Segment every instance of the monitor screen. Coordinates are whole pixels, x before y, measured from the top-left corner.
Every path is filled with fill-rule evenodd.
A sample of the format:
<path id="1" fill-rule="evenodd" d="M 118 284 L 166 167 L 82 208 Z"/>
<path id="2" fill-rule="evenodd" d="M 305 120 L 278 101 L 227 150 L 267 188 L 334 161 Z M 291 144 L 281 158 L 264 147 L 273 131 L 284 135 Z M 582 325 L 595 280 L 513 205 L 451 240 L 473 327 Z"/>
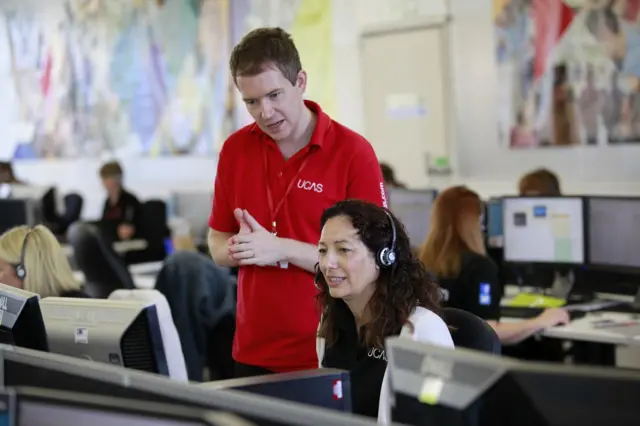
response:
<path id="1" fill-rule="evenodd" d="M 33 226 L 33 218 L 30 211 L 32 202 L 28 200 L 14 199 L 0 199 L 0 234 L 1 234 L 14 227 L 26 225 Z"/>
<path id="2" fill-rule="evenodd" d="M 557 197 L 553 198 L 535 197 L 503 198 L 504 259 L 508 262 L 528 263 L 579 264 L 584 263 L 585 244 L 583 199 L 578 197 Z"/>
<path id="3" fill-rule="evenodd" d="M 388 198 L 389 208 L 404 226 L 409 237 L 411 246 L 415 248 L 420 247 L 426 238 L 429 230 L 430 217 L 432 205 L 436 196 L 436 190 L 417 190 L 397 188 L 390 188 L 388 191 Z"/>
<path id="4" fill-rule="evenodd" d="M 200 422 L 160 418 L 156 416 L 151 417 L 133 413 L 122 413 L 78 406 L 53 404 L 41 401 L 24 401 L 19 403 L 20 416 L 18 426 L 67 426 L 71 424 L 98 426 L 196 426 L 204 425 Z"/>
<path id="5" fill-rule="evenodd" d="M 487 242 L 490 247 L 499 248 L 503 246 L 503 207 L 501 199 L 490 199 L 487 204 L 486 211 L 486 228 Z"/>
<path id="6" fill-rule="evenodd" d="M 42 315 L 39 304 L 39 295 L 2 284 L 0 284 L 0 343 L 17 346 L 35 350 L 48 351 L 48 346 L 47 335 Z"/>
<path id="7" fill-rule="evenodd" d="M 59 354 L 165 375 L 169 375 L 164 343 L 162 337 L 156 306 L 141 300 L 123 300 L 49 297 L 42 300 L 40 304 L 47 331 L 50 351 Z"/>
<path id="8" fill-rule="evenodd" d="M 607 198 L 589 197 L 587 211 L 589 234 L 589 254 L 588 263 L 595 265 L 635 268 L 640 268 L 640 214 L 640 198 Z"/>
<path id="9" fill-rule="evenodd" d="M 393 397 L 390 405 L 393 421 L 409 425 L 503 426 L 525 424 L 529 426 L 576 425 L 633 425 L 638 424 L 637 396 L 640 391 L 640 373 L 621 370 L 519 361 L 463 348 L 449 349 L 403 339 L 387 339 L 387 348 Z"/>
<path id="10" fill-rule="evenodd" d="M 34 388 L 15 388 L 18 423 L 14 426 L 56 426 L 79 425 L 106 426 L 247 426 L 246 422 L 235 416 L 220 417 L 219 422 L 208 421 L 208 412 L 204 409 L 196 409 L 178 405 L 153 403 L 93 395 Z"/>
<path id="11" fill-rule="evenodd" d="M 205 389 L 231 389 L 269 396 L 338 411 L 352 412 L 351 398 L 350 375 L 346 370 L 324 369 L 319 369 L 263 376 L 217 381 L 202 384 L 201 387 Z"/>

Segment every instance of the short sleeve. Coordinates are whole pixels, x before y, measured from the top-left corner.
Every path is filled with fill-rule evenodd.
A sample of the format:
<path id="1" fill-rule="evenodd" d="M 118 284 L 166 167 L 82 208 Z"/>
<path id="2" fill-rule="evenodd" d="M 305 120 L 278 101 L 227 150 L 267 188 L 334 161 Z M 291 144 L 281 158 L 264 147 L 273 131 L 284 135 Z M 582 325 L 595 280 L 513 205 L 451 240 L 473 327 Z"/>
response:
<path id="1" fill-rule="evenodd" d="M 470 312 L 485 320 L 500 320 L 500 304 L 503 293 L 499 279 L 499 274 L 497 266 L 488 258 L 484 257 L 480 257 L 468 264 L 463 272 L 465 278 L 464 287 L 464 294 L 465 308 Z"/>
<path id="2" fill-rule="evenodd" d="M 230 184 L 233 180 L 229 174 L 233 168 L 228 163 L 234 160 L 228 149 L 229 139 L 224 144 L 219 156 L 215 181 L 212 208 L 208 222 L 211 229 L 221 232 L 225 232 L 234 233 L 238 232 L 238 224 L 234 217 L 232 205 L 228 195 L 234 192 Z"/>
<path id="3" fill-rule="evenodd" d="M 358 199 L 371 202 L 383 207 L 388 207 L 385 188 L 379 161 L 375 153 L 373 148 L 368 141 L 363 139 L 357 143 L 359 145 L 351 161 L 348 176 L 347 195 L 347 199 Z"/>

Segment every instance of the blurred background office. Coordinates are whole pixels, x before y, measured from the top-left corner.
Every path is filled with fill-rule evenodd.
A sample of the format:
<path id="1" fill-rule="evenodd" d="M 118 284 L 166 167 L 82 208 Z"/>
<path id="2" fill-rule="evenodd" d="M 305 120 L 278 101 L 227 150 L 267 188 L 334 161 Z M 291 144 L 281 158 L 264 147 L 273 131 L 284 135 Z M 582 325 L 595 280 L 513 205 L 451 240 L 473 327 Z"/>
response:
<path id="1" fill-rule="evenodd" d="M 331 117 L 365 136 L 372 143 L 381 164 L 390 208 L 405 227 L 413 248 L 446 291 L 464 290 L 464 303 L 452 300 L 447 305 L 489 321 L 502 344 L 501 353 L 527 359 L 640 368 L 640 226 L 640 70 L 640 3 L 636 0 L 262 0 L 148 0 L 125 2 L 57 0 L 48 2 L 6 0 L 0 6 L 0 70 L 3 97 L 0 110 L 0 252 L 0 270 L 11 287 L 51 297 L 78 291 L 89 301 L 53 302 L 52 313 L 76 302 L 83 309 L 113 309 L 103 303 L 120 290 L 134 298 L 152 291 L 154 304 L 165 307 L 186 361 L 180 375 L 196 381 L 228 377 L 234 328 L 235 272 L 214 265 L 208 256 L 206 242 L 218 154 L 227 135 L 251 121 L 227 71 L 230 50 L 248 30 L 263 26 L 280 26 L 292 33 L 308 76 L 307 97 L 318 102 Z M 14 267 L 46 258 L 39 250 L 58 259 L 47 273 L 52 277 L 73 271 L 66 285 L 32 285 L 33 275 L 19 281 Z M 472 209 L 438 213 L 438 197 L 464 187 L 472 196 Z M 448 232 L 454 248 L 443 250 L 434 240 Z M 47 236 L 27 238 L 25 225 L 43 233 Z M 473 235 L 472 245 L 454 235 Z"/>

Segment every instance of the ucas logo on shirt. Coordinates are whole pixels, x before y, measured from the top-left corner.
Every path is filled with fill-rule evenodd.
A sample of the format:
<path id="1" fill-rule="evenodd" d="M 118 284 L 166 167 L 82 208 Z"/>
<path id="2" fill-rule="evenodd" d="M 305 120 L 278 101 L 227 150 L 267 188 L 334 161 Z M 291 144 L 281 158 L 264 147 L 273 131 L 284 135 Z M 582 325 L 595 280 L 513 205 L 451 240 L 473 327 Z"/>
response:
<path id="1" fill-rule="evenodd" d="M 370 348 L 368 351 L 367 356 L 374 359 L 383 360 L 387 363 L 388 361 L 385 350 L 384 349 L 376 348 Z"/>
<path id="2" fill-rule="evenodd" d="M 298 179 L 297 186 L 297 187 L 306 191 L 312 191 L 318 193 L 322 193 L 323 191 L 323 185 L 322 183 L 314 182 L 307 180 L 302 179 Z"/>

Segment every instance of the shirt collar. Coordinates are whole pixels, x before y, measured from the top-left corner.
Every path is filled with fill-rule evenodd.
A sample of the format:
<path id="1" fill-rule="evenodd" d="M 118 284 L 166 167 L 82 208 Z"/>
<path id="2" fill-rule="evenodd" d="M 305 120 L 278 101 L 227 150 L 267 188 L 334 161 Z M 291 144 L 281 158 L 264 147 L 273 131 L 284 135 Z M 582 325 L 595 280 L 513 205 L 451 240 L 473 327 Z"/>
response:
<path id="1" fill-rule="evenodd" d="M 331 125 L 331 119 L 327 114 L 323 112 L 320 106 L 315 102 L 308 100 L 304 100 L 305 106 L 315 114 L 317 118 L 317 122 L 309 143 L 309 146 L 317 146 L 321 149 L 324 145 L 325 141 L 325 136 Z M 268 135 L 262 131 L 255 121 L 250 130 L 253 133 L 258 135 L 261 137 L 265 137 L 270 139 Z"/>

